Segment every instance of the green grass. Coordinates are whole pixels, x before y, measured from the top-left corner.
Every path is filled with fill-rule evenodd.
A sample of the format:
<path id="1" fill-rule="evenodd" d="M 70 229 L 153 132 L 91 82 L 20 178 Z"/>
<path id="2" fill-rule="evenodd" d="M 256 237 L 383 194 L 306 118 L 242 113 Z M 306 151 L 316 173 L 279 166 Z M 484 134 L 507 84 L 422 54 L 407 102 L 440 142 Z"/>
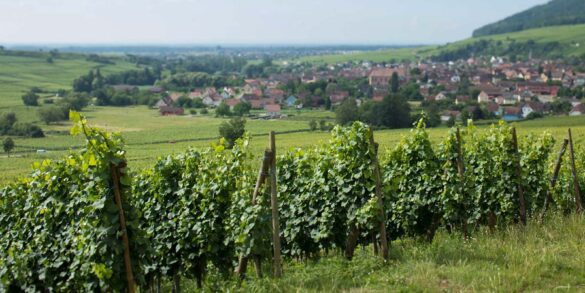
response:
<path id="1" fill-rule="evenodd" d="M 513 40 L 517 42 L 524 42 L 532 40 L 538 43 L 558 42 L 563 45 L 563 49 L 561 53 L 566 56 L 582 56 L 585 52 L 585 25 L 569 25 L 565 26 L 555 26 L 528 30 L 504 34 L 487 36 L 475 38 L 471 38 L 450 44 L 449 44 L 437 50 L 454 50 L 482 39 L 489 40 L 502 41 L 505 46 Z M 578 47 L 573 44 L 579 43 Z"/>
<path id="2" fill-rule="evenodd" d="M 136 170 L 151 166 L 161 156 L 183 152 L 190 147 L 200 148 L 209 146 L 217 140 L 219 126 L 225 119 L 208 116 L 161 116 L 155 111 L 142 106 L 121 108 L 113 107 L 90 107 L 84 112 L 91 124 L 112 131 L 120 132 L 125 139 L 130 167 Z M 0 179 L 0 183 L 6 183 L 30 172 L 32 163 L 46 158 L 53 159 L 61 157 L 67 153 L 70 148 L 83 146 L 83 140 L 78 137 L 72 137 L 67 134 L 71 124 L 63 123 L 47 127 L 48 133 L 47 137 L 42 139 L 22 138 L 14 138 L 16 149 L 12 157 L 0 156 L 0 171 L 3 175 Z M 263 120 L 248 120 L 247 129 L 252 136 L 251 147 L 253 153 L 259 155 L 267 145 L 267 132 L 272 131 L 282 132 L 301 131 L 292 133 L 278 134 L 277 139 L 278 153 L 297 147 L 308 147 L 327 142 L 329 138 L 329 133 L 320 131 L 312 132 L 308 131 L 308 121 L 312 119 L 318 120 L 323 119 L 331 121 L 333 113 L 324 111 L 293 111 L 296 115 L 287 119 L 267 121 Z M 585 117 L 575 117 L 561 116 L 517 123 L 519 135 L 531 133 L 538 134 L 548 130 L 559 141 L 566 137 L 567 127 L 572 127 L 576 144 L 585 143 Z M 376 139 L 384 150 L 392 148 L 411 130 L 406 129 L 376 131 Z M 449 130 L 444 127 L 428 129 L 430 137 L 437 147 Z M 43 154 L 34 153 L 38 149 L 44 149 L 49 151 Z M 477 126 L 483 128 L 488 126 Z"/>
<path id="3" fill-rule="evenodd" d="M 0 55 L 0 113 L 8 111 L 11 111 L 16 113 L 20 121 L 36 121 L 36 107 L 27 107 L 22 104 L 21 96 L 32 87 L 37 87 L 45 91 L 54 92 L 60 89 L 70 89 L 74 79 L 86 73 L 91 69 L 100 67 L 103 74 L 113 73 L 136 68 L 134 65 L 120 60 L 116 61 L 116 65 L 102 65 L 97 63 L 86 61 L 83 56 L 67 55 L 63 58 L 59 58 L 55 59 L 53 64 L 48 64 L 44 58 Z M 51 94 L 41 94 L 46 96 Z"/>
<path id="4" fill-rule="evenodd" d="M 283 279 L 273 279 L 269 277 L 257 279 L 251 267 L 247 273 L 250 278 L 239 287 L 234 280 L 223 281 L 212 272 L 204 285 L 210 291 L 275 292 L 474 292 L 478 291 L 499 292 L 581 292 L 585 290 L 585 248 L 582 244 L 585 239 L 585 217 L 552 215 L 543 225 L 530 221 L 526 229 L 514 226 L 491 233 L 483 230 L 475 232 L 470 239 L 464 240 L 461 234 L 440 231 L 432 244 L 414 239 L 406 238 L 392 242 L 390 248 L 390 260 L 386 263 L 371 253 L 371 247 L 358 248 L 357 255 L 351 262 L 334 253 L 324 256 L 318 261 L 299 262 L 292 260 L 285 260 Z M 185 291 L 194 292 L 196 288 L 194 282 L 186 279 L 183 283 Z M 264 272 L 270 272 L 269 264 L 264 265 Z M 171 290 L 167 283 L 164 289 Z"/>

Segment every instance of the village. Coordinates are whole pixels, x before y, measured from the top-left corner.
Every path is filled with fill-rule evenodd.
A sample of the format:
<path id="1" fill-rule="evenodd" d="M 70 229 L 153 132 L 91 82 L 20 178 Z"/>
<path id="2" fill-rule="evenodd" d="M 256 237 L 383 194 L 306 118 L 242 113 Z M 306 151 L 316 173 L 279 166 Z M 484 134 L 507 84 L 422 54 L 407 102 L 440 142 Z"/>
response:
<path id="1" fill-rule="evenodd" d="M 246 103 L 263 118 L 279 118 L 283 109 L 324 108 L 330 109 L 353 97 L 358 104 L 369 100 L 379 102 L 392 92 L 391 86 L 393 75 L 397 77 L 400 88 L 409 88 L 406 99 L 423 108 L 433 105 L 440 109 L 441 121 L 446 122 L 451 119 L 460 120 L 462 113 L 485 113 L 474 119 L 498 118 L 508 121 L 536 118 L 549 114 L 578 115 L 585 114 L 585 107 L 582 103 L 585 74 L 581 67 L 553 61 L 533 60 L 522 62 L 509 62 L 497 57 L 462 60 L 444 63 L 430 61 L 393 63 L 351 62 L 333 65 L 293 64 L 283 62 L 281 71 L 264 77 L 243 80 L 243 86 L 218 88 L 212 87 L 195 88 L 188 92 L 165 92 L 161 87 L 151 87 L 152 92 L 162 93 L 162 97 L 154 107 L 163 115 L 182 115 L 186 111 L 177 104 L 180 99 L 188 98 L 207 108 L 217 108 L 223 103 L 233 109 L 238 103 Z"/>

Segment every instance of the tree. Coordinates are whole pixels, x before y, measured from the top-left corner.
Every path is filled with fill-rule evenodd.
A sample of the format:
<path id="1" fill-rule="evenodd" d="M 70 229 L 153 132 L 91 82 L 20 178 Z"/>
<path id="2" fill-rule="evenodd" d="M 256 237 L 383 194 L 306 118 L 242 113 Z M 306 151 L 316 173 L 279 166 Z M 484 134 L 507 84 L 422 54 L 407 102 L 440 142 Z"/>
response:
<path id="1" fill-rule="evenodd" d="M 241 117 L 249 113 L 251 109 L 251 105 L 249 103 L 242 101 L 234 106 L 233 111 L 234 114 Z"/>
<path id="2" fill-rule="evenodd" d="M 385 97 L 382 102 L 370 105 L 371 109 L 364 114 L 364 117 L 368 117 L 367 122 L 373 125 L 380 126 L 384 126 L 392 128 L 402 128 L 411 126 L 410 107 L 407 101 L 400 95 L 393 94 Z"/>
<path id="3" fill-rule="evenodd" d="M 331 108 L 331 99 L 329 97 L 325 97 L 325 108 L 326 110 L 330 110 Z"/>
<path id="4" fill-rule="evenodd" d="M 50 64 L 53 64 L 54 62 L 54 61 L 53 57 L 48 57 L 47 59 L 46 57 L 46 62 Z"/>
<path id="5" fill-rule="evenodd" d="M 4 152 L 8 154 L 9 157 L 11 155 L 9 154 L 15 146 L 14 142 L 11 138 L 7 137 L 3 142 L 3 146 Z"/>
<path id="6" fill-rule="evenodd" d="M 215 113 L 216 117 L 230 116 L 231 114 L 231 112 L 229 107 L 225 102 L 221 102 L 219 106 L 216 109 Z"/>
<path id="7" fill-rule="evenodd" d="M 39 104 L 38 102 L 39 96 L 34 93 L 35 92 L 30 91 L 28 92 L 22 96 L 23 103 L 27 106 L 38 106 Z"/>
<path id="8" fill-rule="evenodd" d="M 40 119 L 48 125 L 48 124 L 64 120 L 68 117 L 65 116 L 64 109 L 56 106 L 50 106 L 48 107 L 44 107 L 40 109 L 39 108 L 38 114 Z"/>
<path id="9" fill-rule="evenodd" d="M 455 118 L 452 114 L 449 118 L 449 119 L 446 124 L 447 124 L 448 127 L 453 127 L 455 124 Z"/>
<path id="10" fill-rule="evenodd" d="M 434 106 L 428 110 L 426 122 L 428 127 L 435 127 L 440 125 L 441 123 L 441 118 L 440 116 L 438 107 Z"/>
<path id="11" fill-rule="evenodd" d="M 473 118 L 470 113 L 467 109 L 466 109 L 462 111 L 461 115 L 461 119 L 464 126 L 467 126 L 468 124 L 468 120 Z"/>
<path id="12" fill-rule="evenodd" d="M 391 91 L 393 93 L 397 93 L 399 89 L 400 86 L 399 81 L 399 77 L 397 73 L 395 72 L 393 72 L 390 83 Z"/>
<path id="13" fill-rule="evenodd" d="M 318 126 L 318 125 L 317 121 L 313 119 L 313 121 L 312 119 L 309 123 L 309 127 L 311 131 L 313 131 L 317 130 Z"/>
<path id="14" fill-rule="evenodd" d="M 359 119 L 359 110 L 355 99 L 349 98 L 342 102 L 342 104 L 335 109 L 337 123 L 344 125 L 348 124 L 355 121 Z"/>
<path id="15" fill-rule="evenodd" d="M 245 128 L 246 120 L 240 117 L 235 117 L 230 120 L 221 124 L 219 128 L 219 132 L 220 136 L 226 140 L 228 148 L 232 149 L 237 139 L 242 138 L 245 132 Z"/>
<path id="16" fill-rule="evenodd" d="M 326 120 L 320 120 L 319 122 L 319 126 L 320 130 L 324 131 L 328 131 L 329 129 L 329 127 Z"/>
<path id="17" fill-rule="evenodd" d="M 11 112 L 7 112 L 9 113 L 4 113 L 0 118 L 0 135 L 4 135 L 9 133 L 13 127 L 17 120 L 15 113 Z"/>

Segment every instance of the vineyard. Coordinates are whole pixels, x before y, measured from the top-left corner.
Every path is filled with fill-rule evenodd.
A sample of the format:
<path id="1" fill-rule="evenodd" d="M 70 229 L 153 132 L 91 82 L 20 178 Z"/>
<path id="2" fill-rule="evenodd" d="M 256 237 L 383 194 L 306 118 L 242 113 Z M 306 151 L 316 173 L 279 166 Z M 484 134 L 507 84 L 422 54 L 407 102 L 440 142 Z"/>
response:
<path id="1" fill-rule="evenodd" d="M 281 258 L 291 261 L 314 260 L 328 254 L 339 254 L 351 260 L 358 245 L 372 247 L 373 252 L 386 260 L 394 240 L 410 238 L 431 242 L 440 228 L 470 238 L 483 227 L 494 230 L 513 225 L 524 226 L 532 219 L 542 220 L 545 212 L 553 210 L 563 214 L 581 211 L 584 177 L 585 150 L 574 148 L 571 134 L 558 145 L 549 133 L 517 137 L 516 130 L 503 122 L 480 131 L 471 124 L 465 128 L 453 128 L 438 147 L 433 146 L 426 132 L 424 118 L 391 150 L 379 150 L 371 128 L 359 121 L 347 127 L 335 127 L 327 144 L 307 149 L 294 149 L 278 156 L 274 149 L 275 137 L 271 135 L 271 147 L 260 157 L 248 150 L 249 137 L 241 138 L 230 150 L 223 140 L 207 149 L 190 149 L 181 154 L 161 158 L 145 171 L 132 170 L 127 166 L 123 141 L 119 136 L 89 126 L 84 118 L 73 111 L 70 116 L 75 125 L 70 133 L 86 137 L 85 148 L 60 160 L 38 163 L 31 175 L 0 189 L 0 286 L 0 291 L 136 291 L 160 292 L 161 283 L 172 283 L 175 291 L 180 291 L 181 278 L 194 279 L 200 287 L 211 272 L 225 279 L 250 280 L 247 263 L 252 260 L 257 276 L 263 276 L 262 263 L 272 264 L 270 275 L 276 277 L 287 273 Z"/>

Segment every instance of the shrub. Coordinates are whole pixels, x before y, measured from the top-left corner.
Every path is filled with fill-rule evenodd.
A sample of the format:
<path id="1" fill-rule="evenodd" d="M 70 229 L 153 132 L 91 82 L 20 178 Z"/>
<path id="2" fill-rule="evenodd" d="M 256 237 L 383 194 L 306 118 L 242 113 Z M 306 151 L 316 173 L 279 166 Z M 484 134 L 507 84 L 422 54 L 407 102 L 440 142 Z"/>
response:
<path id="1" fill-rule="evenodd" d="M 224 122 L 220 125 L 219 129 L 219 133 L 221 137 L 225 138 L 228 148 L 232 148 L 236 140 L 242 137 L 245 132 L 245 128 L 246 120 L 240 117 L 235 117 L 228 121 L 229 122 Z"/>

